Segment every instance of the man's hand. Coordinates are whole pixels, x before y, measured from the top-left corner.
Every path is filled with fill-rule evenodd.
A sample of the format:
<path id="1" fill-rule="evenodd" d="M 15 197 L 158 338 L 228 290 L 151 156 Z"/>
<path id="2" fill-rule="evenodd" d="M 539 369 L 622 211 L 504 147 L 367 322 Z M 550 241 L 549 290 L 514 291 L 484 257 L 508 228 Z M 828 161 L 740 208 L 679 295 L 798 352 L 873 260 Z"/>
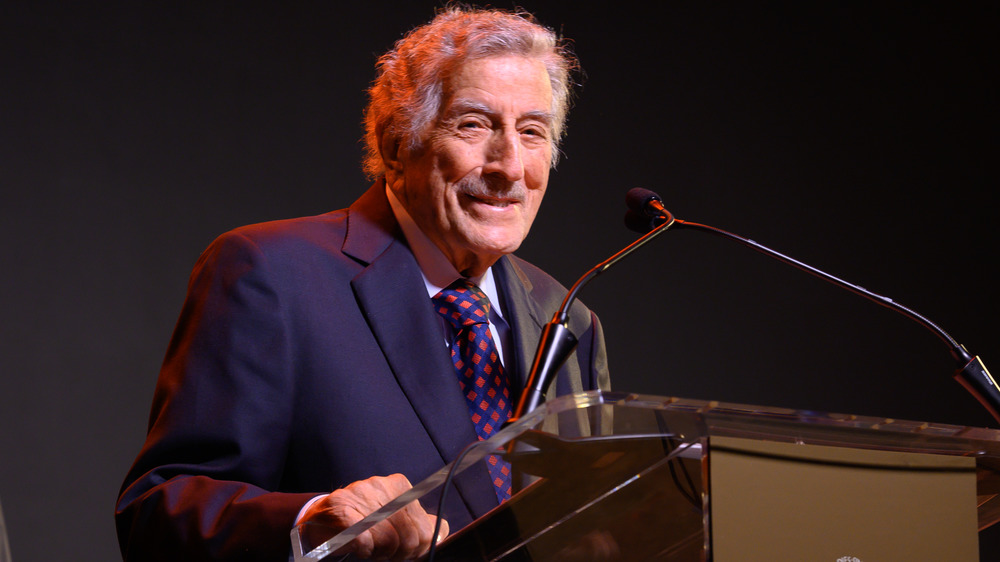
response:
<path id="1" fill-rule="evenodd" d="M 352 553 L 361 558 L 403 560 L 415 558 L 427 552 L 430 547 L 435 517 L 425 512 L 416 500 L 361 534 L 340 550 L 340 554 Z M 385 477 L 374 477 L 352 483 L 325 496 L 312 504 L 303 515 L 300 523 L 317 524 L 343 531 L 412 487 L 407 478 L 399 473 Z M 448 523 L 442 520 L 439 541 L 448 534 Z"/>

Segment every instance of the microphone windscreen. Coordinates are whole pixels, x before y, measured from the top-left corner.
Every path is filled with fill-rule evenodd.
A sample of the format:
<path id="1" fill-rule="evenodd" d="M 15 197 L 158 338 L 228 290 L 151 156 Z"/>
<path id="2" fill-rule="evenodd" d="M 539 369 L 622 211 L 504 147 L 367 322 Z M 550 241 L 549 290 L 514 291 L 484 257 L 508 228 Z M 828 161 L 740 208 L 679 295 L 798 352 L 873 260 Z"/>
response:
<path id="1" fill-rule="evenodd" d="M 646 210 L 647 205 L 652 201 L 661 201 L 661 198 L 653 191 L 640 187 L 636 187 L 629 190 L 626 195 L 626 203 L 629 209 L 638 212 L 651 215 L 656 213 L 651 213 Z"/>

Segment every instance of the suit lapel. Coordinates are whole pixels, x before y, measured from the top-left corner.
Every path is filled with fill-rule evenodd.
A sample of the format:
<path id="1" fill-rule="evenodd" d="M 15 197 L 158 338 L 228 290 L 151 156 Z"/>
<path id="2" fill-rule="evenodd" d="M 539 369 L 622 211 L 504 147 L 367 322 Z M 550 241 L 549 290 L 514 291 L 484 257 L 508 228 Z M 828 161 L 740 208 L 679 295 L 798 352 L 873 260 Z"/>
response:
<path id="1" fill-rule="evenodd" d="M 532 286 L 530 281 L 518 267 L 506 256 L 498 261 L 493 268 L 498 288 L 504 301 L 502 305 L 505 313 L 505 319 L 510 327 L 515 350 L 514 357 L 518 388 L 523 389 L 527 379 L 541 333 L 541 328 L 547 320 L 535 300 L 530 297 Z"/>
<path id="2" fill-rule="evenodd" d="M 516 354 L 517 377 L 519 382 L 519 389 L 523 389 L 526 384 L 544 326 L 550 321 L 556 309 L 545 310 L 538 300 L 532 296 L 533 286 L 525 272 L 508 256 L 503 256 L 494 267 L 494 272 L 497 277 L 499 290 L 502 292 L 507 319 L 512 331 Z M 570 388 L 559 389 L 559 384 L 552 384 L 546 395 L 546 401 L 555 399 L 558 393 L 574 393 L 583 390 L 578 383 L 578 377 L 569 377 Z"/>
<path id="3" fill-rule="evenodd" d="M 368 265 L 351 282 L 358 303 L 400 387 L 445 463 L 454 459 L 466 445 L 478 439 L 468 415 L 467 404 L 460 391 L 437 318 L 424 288 L 419 268 L 401 233 L 385 197 L 383 183 L 378 182 L 350 208 L 348 231 L 343 248 L 345 253 Z M 496 506 L 496 498 L 484 469 L 458 479 L 456 485 L 472 512 L 478 516 Z"/>

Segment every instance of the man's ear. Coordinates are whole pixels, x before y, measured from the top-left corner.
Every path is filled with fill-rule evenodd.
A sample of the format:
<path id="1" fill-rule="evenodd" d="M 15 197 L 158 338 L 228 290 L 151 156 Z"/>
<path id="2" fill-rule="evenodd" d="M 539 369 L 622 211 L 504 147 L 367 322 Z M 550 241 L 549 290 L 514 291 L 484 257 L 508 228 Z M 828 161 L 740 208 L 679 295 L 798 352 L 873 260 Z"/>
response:
<path id="1" fill-rule="evenodd" d="M 379 136 L 379 142 L 380 152 L 386 171 L 392 171 L 396 173 L 402 173 L 401 149 L 402 143 L 398 135 L 396 134 L 388 127 L 383 130 Z"/>

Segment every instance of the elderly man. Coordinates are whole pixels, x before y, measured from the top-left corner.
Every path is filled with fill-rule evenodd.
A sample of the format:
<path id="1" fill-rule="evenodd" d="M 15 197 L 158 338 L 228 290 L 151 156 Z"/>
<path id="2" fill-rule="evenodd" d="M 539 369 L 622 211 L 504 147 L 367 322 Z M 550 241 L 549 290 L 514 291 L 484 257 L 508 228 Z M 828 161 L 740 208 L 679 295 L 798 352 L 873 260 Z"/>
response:
<path id="1" fill-rule="evenodd" d="M 349 208 L 318 216 L 248 226 L 220 236 L 200 258 L 155 391 L 147 441 L 126 479 L 117 506 L 118 537 L 126 560 L 286 560 L 291 527 L 304 520 L 344 529 L 455 458 L 467 444 L 487 436 L 502 423 L 525 380 L 542 327 L 561 302 L 566 289 L 538 269 L 512 256 L 527 234 L 544 194 L 567 112 L 571 60 L 551 32 L 523 16 L 504 12 L 450 9 L 408 35 L 380 60 L 366 115 L 368 154 L 365 166 L 377 182 Z M 557 377 L 556 394 L 608 387 L 603 335 L 596 317 L 579 303 L 571 312 L 570 327 L 581 343 Z M 429 548 L 432 518 L 415 504 L 362 535 L 349 546 L 358 557 L 412 558 Z M 447 512 L 453 530 L 488 511 L 512 493 L 502 462 L 459 478 Z M 474 325 L 448 307 L 455 300 L 472 302 L 484 321 Z M 466 356 L 465 330 L 474 330 L 487 358 Z"/>

